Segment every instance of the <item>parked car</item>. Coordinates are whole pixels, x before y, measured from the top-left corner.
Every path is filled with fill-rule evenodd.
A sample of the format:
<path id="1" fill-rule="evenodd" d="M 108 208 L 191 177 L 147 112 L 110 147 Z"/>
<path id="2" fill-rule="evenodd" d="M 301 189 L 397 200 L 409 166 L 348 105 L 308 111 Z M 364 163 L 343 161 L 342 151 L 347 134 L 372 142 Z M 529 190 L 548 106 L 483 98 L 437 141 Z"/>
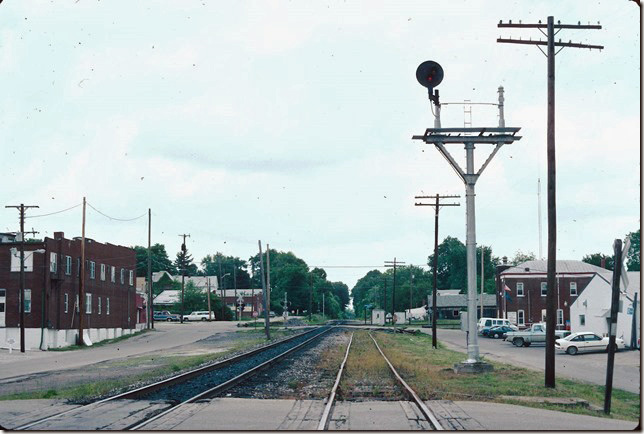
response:
<path id="1" fill-rule="evenodd" d="M 546 339 L 546 323 L 534 323 L 529 330 L 521 331 L 507 332 L 504 340 L 513 344 L 518 347 L 522 346 L 527 347 L 534 343 L 545 343 Z M 570 334 L 570 331 L 560 330 L 555 330 L 555 338 L 562 338 Z"/>
<path id="2" fill-rule="evenodd" d="M 490 328 L 487 334 L 487 337 L 492 338 L 498 339 L 499 338 L 504 338 L 506 337 L 506 333 L 516 331 L 515 329 L 509 326 L 496 326 L 491 328 Z"/>
<path id="3" fill-rule="evenodd" d="M 156 321 L 169 321 L 167 322 L 176 321 L 180 321 L 180 315 L 176 314 L 173 314 L 168 311 L 155 311 L 153 314 L 153 320 Z"/>
<path id="4" fill-rule="evenodd" d="M 184 315 L 183 320 L 186 321 L 205 321 L 209 319 L 210 316 L 210 318 L 215 319 L 215 316 L 214 312 L 211 312 L 209 317 L 209 311 L 194 311 L 187 315 Z"/>
<path id="5" fill-rule="evenodd" d="M 490 328 L 494 326 L 498 326 L 503 325 L 510 326 L 511 324 L 508 319 L 500 318 L 495 318 L 483 317 L 478 320 L 477 327 L 479 333 L 485 328 Z"/>
<path id="6" fill-rule="evenodd" d="M 488 336 L 489 330 L 490 332 L 491 327 L 485 327 L 479 330 L 479 334 L 483 336 Z"/>
<path id="7" fill-rule="evenodd" d="M 555 349 L 566 351 L 565 352 L 570 355 L 574 355 L 581 351 L 608 351 L 609 347 L 609 337 L 601 337 L 592 332 L 575 332 L 564 338 L 555 340 Z M 624 349 L 625 345 L 623 339 L 617 338 L 615 340 L 615 350 Z"/>
<path id="8" fill-rule="evenodd" d="M 275 312 L 274 311 L 270 311 L 269 313 L 269 317 L 272 318 L 276 316 Z"/>

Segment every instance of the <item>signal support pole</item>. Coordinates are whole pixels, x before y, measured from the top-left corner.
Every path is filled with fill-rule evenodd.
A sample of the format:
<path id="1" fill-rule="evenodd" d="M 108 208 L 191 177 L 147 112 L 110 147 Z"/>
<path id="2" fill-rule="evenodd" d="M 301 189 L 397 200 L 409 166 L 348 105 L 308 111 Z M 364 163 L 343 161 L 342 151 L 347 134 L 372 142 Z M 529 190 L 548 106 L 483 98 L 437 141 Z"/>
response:
<path id="1" fill-rule="evenodd" d="M 263 306 L 265 318 L 265 332 L 267 340 L 270 340 L 270 329 L 269 310 L 267 309 L 269 305 L 268 300 L 267 288 L 264 270 L 263 255 L 262 256 L 261 240 L 258 240 L 261 280 L 263 292 Z"/>
<path id="2" fill-rule="evenodd" d="M 396 277 L 396 269 L 398 265 L 404 265 L 406 262 L 399 262 L 395 257 L 393 261 L 385 261 L 385 267 L 389 268 L 393 268 L 393 276 L 392 299 L 392 322 L 394 333 L 395 334 L 396 319 L 395 316 L 395 299 Z"/>
<path id="3" fill-rule="evenodd" d="M 475 185 L 484 170 L 503 145 L 512 143 L 522 137 L 516 135 L 520 128 L 492 127 L 475 128 L 428 128 L 423 135 L 411 137 L 415 140 L 421 140 L 428 144 L 433 144 L 454 169 L 465 185 L 466 193 L 466 229 L 468 308 L 468 318 L 467 359 L 454 367 L 457 372 L 481 372 L 491 370 L 492 366 L 480 361 L 476 322 L 477 297 L 476 276 L 476 242 L 475 219 Z M 496 146 L 477 172 L 474 168 L 474 154 L 475 144 L 492 144 Z M 466 170 L 463 170 L 444 145 L 462 143 L 466 152 Z"/>
<path id="4" fill-rule="evenodd" d="M 547 161 L 548 231 L 547 285 L 546 306 L 546 340 L 545 363 L 545 387 L 555 388 L 555 351 L 556 301 L 554 288 L 556 284 L 556 179 L 555 152 L 555 56 L 565 47 L 576 48 L 603 49 L 603 46 L 568 42 L 555 42 L 554 37 L 561 29 L 601 29 L 601 25 L 562 24 L 558 21 L 555 25 L 553 16 L 548 16 L 546 25 L 540 22 L 536 24 L 514 24 L 510 21 L 504 24 L 501 20 L 497 27 L 502 28 L 536 28 L 547 37 L 546 41 L 538 40 L 519 40 L 508 38 L 498 38 L 496 42 L 505 43 L 535 45 L 547 58 L 547 93 L 548 97 L 547 128 Z M 542 50 L 540 46 L 547 46 L 547 53 Z M 558 51 L 555 52 L 555 47 L 560 47 Z M 547 33 L 541 29 L 547 29 Z"/>
<path id="5" fill-rule="evenodd" d="M 152 299 L 153 294 L 152 287 L 151 249 L 151 210 L 149 207 L 148 214 L 148 255 L 147 266 L 148 288 L 148 307 L 147 311 L 148 317 L 148 328 L 154 328 L 153 310 Z"/>
<path id="6" fill-rule="evenodd" d="M 181 246 L 182 256 L 181 273 L 182 277 L 181 286 L 181 314 L 180 323 L 183 324 L 184 308 L 184 301 L 185 267 L 185 254 L 187 249 L 185 243 L 186 237 L 190 237 L 190 234 L 181 234 L 180 237 L 183 237 L 183 241 Z"/>
<path id="7" fill-rule="evenodd" d="M 25 210 L 29 208 L 39 208 L 39 206 L 32 206 L 21 204 L 18 206 L 5 206 L 5 208 L 15 208 L 19 210 L 20 228 L 20 236 L 21 240 L 20 245 L 20 288 L 19 297 L 20 329 L 20 352 L 25 353 L 25 336 L 24 313 L 24 289 L 25 285 L 24 264 L 24 253 L 25 233 L 24 228 Z M 44 305 L 44 300 L 41 301 Z M 36 233 L 32 231 L 31 233 Z"/>
<path id="8" fill-rule="evenodd" d="M 460 195 L 447 195 L 441 196 L 437 194 L 434 196 L 415 196 L 415 199 L 436 199 L 434 204 L 429 203 L 415 202 L 415 206 L 433 206 L 435 209 L 435 240 L 433 266 L 433 282 L 432 305 L 432 346 L 435 350 L 437 346 L 436 336 L 437 334 L 437 269 L 438 247 L 438 233 L 439 211 L 442 206 L 460 206 L 460 203 L 440 203 L 440 199 L 453 198 L 460 198 Z"/>

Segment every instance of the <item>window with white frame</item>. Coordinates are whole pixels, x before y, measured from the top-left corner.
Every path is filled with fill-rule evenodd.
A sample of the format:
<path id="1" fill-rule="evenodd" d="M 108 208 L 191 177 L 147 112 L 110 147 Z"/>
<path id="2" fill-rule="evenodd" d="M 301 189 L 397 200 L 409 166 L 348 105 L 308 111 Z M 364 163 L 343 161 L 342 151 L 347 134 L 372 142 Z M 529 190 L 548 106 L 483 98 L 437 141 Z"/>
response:
<path id="1" fill-rule="evenodd" d="M 586 315 L 582 314 L 578 316 L 580 317 L 579 318 L 580 326 L 585 326 L 585 316 Z"/>
<path id="2" fill-rule="evenodd" d="M 23 304 L 24 313 L 31 313 L 31 289 L 24 289 L 24 306 Z M 20 298 L 20 291 L 19 293 L 19 300 Z"/>
<path id="3" fill-rule="evenodd" d="M 64 313 L 68 313 L 68 302 L 69 304 L 68 295 L 66 292 L 64 295 Z"/>
<path id="4" fill-rule="evenodd" d="M 524 283 L 522 282 L 517 282 L 516 287 L 517 298 L 518 297 L 523 297 L 524 295 Z"/>
<path id="5" fill-rule="evenodd" d="M 541 312 L 541 321 L 544 322 L 546 321 L 546 309 L 542 309 Z"/>
<path id="6" fill-rule="evenodd" d="M 125 282 L 125 270 L 126 269 L 122 268 L 120 270 L 120 282 L 122 286 Z"/>
<path id="7" fill-rule="evenodd" d="M 106 266 L 105 264 L 101 264 L 100 267 L 100 279 L 101 281 L 105 281 L 106 277 Z"/>
<path id="8" fill-rule="evenodd" d="M 557 325 L 563 325 L 564 323 L 564 316 L 563 309 L 557 309 L 556 314 L 557 312 Z"/>
<path id="9" fill-rule="evenodd" d="M 571 281 L 570 284 L 570 295 L 572 296 L 576 296 L 578 295 L 577 290 L 577 283 Z"/>
<path id="10" fill-rule="evenodd" d="M 92 312 L 92 294 L 90 293 L 86 293 L 85 296 L 85 313 L 87 314 L 91 314 Z"/>
<path id="11" fill-rule="evenodd" d="M 547 282 L 541 282 L 541 296 L 546 296 L 547 294 Z"/>
<path id="12" fill-rule="evenodd" d="M 111 278 L 111 282 L 114 283 L 116 282 L 116 277 L 115 279 L 116 273 L 115 275 L 116 270 L 116 267 L 114 266 L 110 266 L 110 272 L 111 270 L 110 276 Z"/>
<path id="13" fill-rule="evenodd" d="M 65 256 L 65 263 L 66 261 L 65 268 L 65 274 L 67 275 L 71 275 L 72 273 L 72 257 L 70 256 Z"/>
<path id="14" fill-rule="evenodd" d="M 102 310 L 101 301 L 101 296 L 97 297 L 97 314 L 101 314 L 101 308 Z"/>
<path id="15" fill-rule="evenodd" d="M 129 270 L 129 285 L 132 286 L 134 285 L 134 274 L 133 270 Z"/>
<path id="16" fill-rule="evenodd" d="M 50 272 L 52 273 L 56 273 L 57 271 L 57 253 L 53 252 L 50 252 Z"/>
<path id="17" fill-rule="evenodd" d="M 110 301 L 109 297 L 106 297 L 106 315 L 109 315 L 110 313 Z"/>
<path id="18" fill-rule="evenodd" d="M 79 298 L 78 293 L 75 298 L 75 309 L 76 313 L 79 313 Z"/>
<path id="19" fill-rule="evenodd" d="M 11 252 L 11 257 L 10 272 L 20 272 L 21 266 L 20 250 L 16 249 Z M 24 264 L 24 272 L 33 272 L 33 264 L 34 252 L 25 252 L 23 264 Z"/>
<path id="20" fill-rule="evenodd" d="M 90 277 L 91 279 L 95 279 L 95 263 L 94 261 L 90 261 L 89 263 L 90 273 Z"/>
<path id="21" fill-rule="evenodd" d="M 524 310 L 518 310 L 517 313 L 517 324 L 521 326 L 525 325 L 525 314 Z"/>

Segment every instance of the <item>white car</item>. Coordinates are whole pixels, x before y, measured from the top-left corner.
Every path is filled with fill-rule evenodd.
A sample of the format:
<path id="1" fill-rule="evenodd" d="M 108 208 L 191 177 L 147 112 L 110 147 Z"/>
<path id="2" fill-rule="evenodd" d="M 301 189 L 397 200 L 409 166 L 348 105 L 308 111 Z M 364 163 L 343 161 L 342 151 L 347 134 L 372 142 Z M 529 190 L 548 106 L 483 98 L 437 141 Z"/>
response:
<path id="1" fill-rule="evenodd" d="M 183 318 L 184 321 L 206 321 L 209 319 L 209 315 L 208 311 L 194 311 L 196 312 L 192 312 L 188 315 L 184 315 Z M 215 317 L 215 316 L 214 312 L 211 312 L 211 317 L 214 321 Z"/>
<path id="2" fill-rule="evenodd" d="M 601 337 L 592 332 L 575 332 L 564 338 L 555 340 L 555 348 L 566 352 L 567 354 L 574 355 L 581 351 L 608 351 L 609 337 Z M 616 350 L 625 348 L 624 340 L 616 337 L 615 342 Z"/>

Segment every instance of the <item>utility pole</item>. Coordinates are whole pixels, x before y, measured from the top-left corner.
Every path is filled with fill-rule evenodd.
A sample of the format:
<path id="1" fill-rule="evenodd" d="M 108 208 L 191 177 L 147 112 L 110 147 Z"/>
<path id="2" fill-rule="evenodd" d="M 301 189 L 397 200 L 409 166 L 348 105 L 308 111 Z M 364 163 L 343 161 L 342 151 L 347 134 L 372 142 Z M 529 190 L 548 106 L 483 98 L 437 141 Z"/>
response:
<path id="1" fill-rule="evenodd" d="M 148 294 L 148 328 L 154 328 L 153 309 L 153 300 L 152 279 L 151 256 L 151 210 L 149 207 L 148 214 L 148 256 L 147 260 Z"/>
<path id="2" fill-rule="evenodd" d="M 411 318 L 412 302 L 413 282 L 414 277 L 412 269 L 410 265 L 410 269 L 412 272 L 410 279 L 410 283 L 409 300 L 409 324 L 411 327 Z"/>
<path id="3" fill-rule="evenodd" d="M 263 304 L 265 320 L 265 330 L 266 338 L 270 341 L 270 323 L 268 305 L 267 287 L 265 277 L 264 271 L 263 258 L 261 246 L 261 240 L 258 240 L 259 250 L 260 267 L 262 288 L 263 288 Z"/>
<path id="4" fill-rule="evenodd" d="M 503 110 L 503 88 L 499 86 L 499 127 L 453 128 L 428 128 L 423 135 L 411 137 L 415 140 L 421 140 L 425 143 L 434 145 L 455 171 L 465 185 L 466 197 L 466 244 L 468 303 L 467 359 L 463 362 L 455 365 L 456 372 L 468 372 L 477 373 L 492 370 L 492 365 L 480 361 L 476 321 L 477 300 L 476 269 L 475 185 L 484 170 L 503 145 L 512 143 L 522 137 L 516 135 L 520 128 L 506 128 Z M 434 62 L 428 61 L 418 66 L 416 77 L 420 84 L 428 88 L 430 99 L 437 109 L 435 113 L 435 125 L 440 125 L 439 110 L 440 105 L 438 92 L 432 96 L 431 92 L 441 81 L 443 77 L 442 67 Z M 474 150 L 476 144 L 489 144 L 496 145 L 477 172 L 474 167 Z M 463 144 L 465 148 L 466 166 L 464 171 L 445 146 L 452 144 Z"/>
<path id="5" fill-rule="evenodd" d="M 224 321 L 225 317 L 224 311 L 225 301 L 225 291 L 223 283 L 222 271 L 221 262 L 221 253 L 217 253 L 218 258 L 219 278 L 219 282 L 221 298 L 221 321 Z"/>
<path id="6" fill-rule="evenodd" d="M 395 312 L 395 298 L 396 276 L 396 270 L 398 265 L 405 264 L 405 262 L 399 262 L 395 257 L 393 261 L 385 261 L 385 267 L 389 268 L 393 268 L 393 277 L 392 300 L 392 322 L 394 333 L 395 335 L 395 327 L 396 323 Z"/>
<path id="7" fill-rule="evenodd" d="M 184 299 L 185 277 L 185 271 L 186 253 L 187 249 L 185 243 L 186 237 L 190 237 L 190 234 L 182 234 L 177 236 L 183 237 L 183 241 L 181 247 L 181 253 L 182 251 L 181 260 L 181 274 L 182 278 L 181 285 L 181 316 L 180 320 L 181 324 L 183 323 L 184 309 Z"/>
<path id="8" fill-rule="evenodd" d="M 387 307 L 387 292 L 386 294 L 387 288 L 387 281 L 386 276 L 383 276 L 384 285 L 383 298 L 383 306 L 385 323 L 386 325 Z"/>
<path id="9" fill-rule="evenodd" d="M 323 301 L 322 306 L 323 316 L 323 320 L 325 320 L 325 293 L 323 293 Z"/>
<path id="10" fill-rule="evenodd" d="M 236 265 L 234 262 L 234 258 L 233 261 L 233 272 L 234 292 L 235 302 L 237 305 L 237 293 L 236 278 L 236 274 L 237 268 L 236 270 Z M 238 308 L 236 308 L 235 311 L 235 320 L 238 321 L 239 321 L 238 312 Z"/>
<path id="11" fill-rule="evenodd" d="M 270 274 L 270 247 L 268 243 L 267 242 L 266 248 L 267 246 L 266 257 L 267 255 L 266 261 L 267 259 L 267 270 L 266 274 L 267 282 L 267 300 L 269 312 L 270 314 L 271 300 L 271 295 Z"/>
<path id="12" fill-rule="evenodd" d="M 39 206 L 32 206 L 21 204 L 18 206 L 5 206 L 5 208 L 15 208 L 19 210 L 20 230 L 20 288 L 19 297 L 20 329 L 20 352 L 25 353 L 25 336 L 24 313 L 24 292 L 25 286 L 24 263 L 24 253 L 25 233 L 24 228 L 25 210 L 31 208 L 39 208 Z M 40 302 L 44 305 L 44 299 Z M 29 233 L 36 233 L 34 230 Z"/>
<path id="13" fill-rule="evenodd" d="M 435 199 L 435 203 L 429 203 L 415 202 L 414 206 L 432 206 L 435 210 L 435 228 L 433 264 L 433 281 L 432 304 L 432 346 L 435 350 L 437 346 L 436 336 L 437 334 L 437 270 L 438 248 L 438 233 L 439 211 L 442 206 L 460 206 L 460 203 L 441 203 L 439 199 L 445 199 L 460 198 L 460 195 L 442 195 L 437 194 L 434 196 L 415 196 L 415 199 Z"/>
<path id="14" fill-rule="evenodd" d="M 547 190 L 548 212 L 548 241 L 546 315 L 545 385 L 545 387 L 555 388 L 555 350 L 556 302 L 554 290 L 555 286 L 556 264 L 556 181 L 555 148 L 555 56 L 565 47 L 576 48 L 603 49 L 603 46 L 568 42 L 555 42 L 554 38 L 557 33 L 563 29 L 602 29 L 598 22 L 598 25 L 562 24 L 558 21 L 555 25 L 553 16 L 547 16 L 547 24 L 542 24 L 540 20 L 537 24 L 516 24 L 499 22 L 497 28 L 536 28 L 546 37 L 546 41 L 519 40 L 508 38 L 498 38 L 496 42 L 503 43 L 535 45 L 547 58 Z M 542 50 L 540 46 L 547 46 L 547 53 Z M 560 47 L 558 51 L 555 52 L 555 47 Z M 546 28 L 547 34 L 543 33 Z"/>
<path id="15" fill-rule="evenodd" d="M 82 228 L 81 251 L 80 277 L 79 294 L 79 301 L 78 305 L 79 309 L 79 336 L 78 341 L 80 346 L 84 345 L 83 330 L 83 322 L 84 312 L 83 308 L 85 302 L 84 298 L 85 284 L 85 234 L 86 212 L 86 198 L 83 196 L 82 217 Z"/>
<path id="16" fill-rule="evenodd" d="M 211 299 L 211 292 L 210 277 L 208 277 L 207 280 L 207 294 L 208 314 L 208 322 L 212 321 Z"/>
<path id="17" fill-rule="evenodd" d="M 313 282 L 313 275 L 311 272 L 310 277 L 309 297 L 309 320 L 311 323 L 312 319 L 312 302 Z"/>

